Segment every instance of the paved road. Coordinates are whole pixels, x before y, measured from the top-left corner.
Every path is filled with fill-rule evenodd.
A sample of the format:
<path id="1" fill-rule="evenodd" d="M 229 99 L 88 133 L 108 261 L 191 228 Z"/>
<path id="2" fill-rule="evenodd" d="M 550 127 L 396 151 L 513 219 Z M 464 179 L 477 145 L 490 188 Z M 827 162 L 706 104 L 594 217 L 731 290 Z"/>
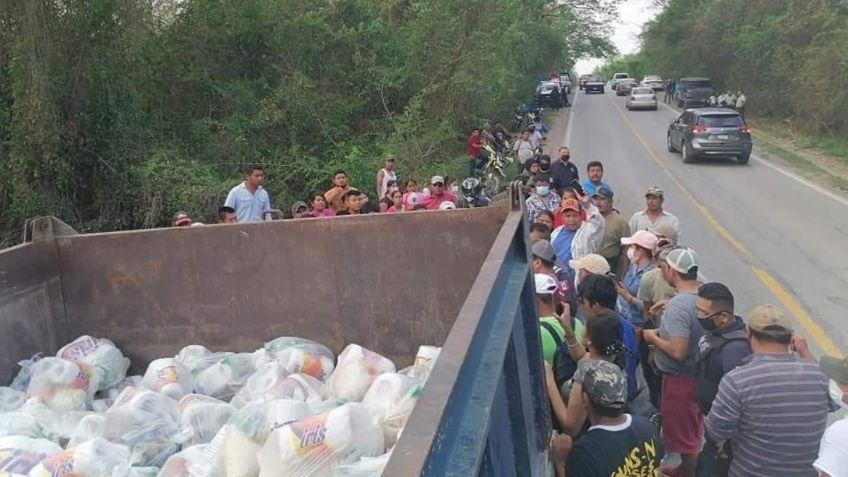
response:
<path id="1" fill-rule="evenodd" d="M 569 132 L 548 138 L 551 147 L 568 141 L 573 159 L 584 175 L 587 161 L 600 159 L 606 167 L 605 179 L 614 189 L 616 206 L 626 218 L 644 206 L 643 191 L 647 185 L 660 185 L 666 192 L 666 210 L 678 216 L 682 227 L 682 242 L 698 252 L 704 264 L 702 271 L 710 280 L 723 282 L 731 288 L 737 300 L 737 312 L 743 315 L 756 304 L 773 303 L 790 310 L 801 333 L 807 337 L 815 353 L 848 353 L 848 222 L 848 206 L 755 160 L 741 167 L 732 159 L 717 159 L 684 165 L 680 155 L 666 152 L 665 139 L 667 125 L 677 113 L 661 106 L 659 111 L 625 111 L 623 98 L 608 93 L 587 95 L 581 92 L 575 95 Z"/>

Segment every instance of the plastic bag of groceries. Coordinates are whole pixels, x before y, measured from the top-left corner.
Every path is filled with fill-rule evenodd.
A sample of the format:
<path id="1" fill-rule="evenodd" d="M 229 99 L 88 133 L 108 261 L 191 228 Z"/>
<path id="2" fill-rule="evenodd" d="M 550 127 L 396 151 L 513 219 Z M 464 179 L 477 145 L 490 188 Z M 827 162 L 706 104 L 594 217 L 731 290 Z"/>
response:
<path id="1" fill-rule="evenodd" d="M 96 374 L 87 365 L 59 358 L 47 357 L 36 362 L 32 369 L 32 374 L 27 392 L 28 396 L 40 398 L 49 408 L 61 411 L 84 410 L 92 400 L 98 386 Z"/>
<path id="2" fill-rule="evenodd" d="M 358 461 L 348 464 L 343 464 L 336 468 L 334 477 L 381 477 L 388 462 L 391 457 L 392 451 L 390 451 L 378 457 L 363 457 Z"/>
<path id="3" fill-rule="evenodd" d="M 297 373 L 290 375 L 278 362 L 271 362 L 263 365 L 248 380 L 245 385 L 233 398 L 230 403 L 239 409 L 248 403 L 258 401 L 272 401 L 278 399 L 295 399 L 305 401 L 312 401 L 321 400 L 322 392 L 322 384 L 318 379 L 306 374 Z"/>
<path id="4" fill-rule="evenodd" d="M 149 466 L 141 467 L 135 466 L 130 468 L 128 472 L 127 477 L 158 477 L 160 470 L 158 467 Z"/>
<path id="5" fill-rule="evenodd" d="M 273 354 L 276 360 L 290 373 L 303 373 L 314 377 L 323 382 L 333 372 L 335 357 L 331 350 L 325 346 L 310 340 L 292 337 L 280 337 L 265 344 L 264 350 Z"/>
<path id="6" fill-rule="evenodd" d="M 148 390 L 129 387 L 124 390 L 109 410 L 105 413 L 104 432 L 103 436 L 110 441 L 128 446 L 131 450 L 130 464 L 136 466 L 161 466 L 169 456 L 179 450 L 180 444 L 188 439 L 188 434 L 179 432 L 179 406 L 177 402 L 162 394 Z"/>
<path id="7" fill-rule="evenodd" d="M 360 402 L 377 376 L 386 372 L 395 372 L 396 368 L 393 362 L 379 354 L 355 344 L 349 344 L 339 356 L 336 368 L 325 383 L 324 390 L 324 397 L 356 402 Z"/>
<path id="8" fill-rule="evenodd" d="M 90 414 L 81 419 L 74 430 L 67 445 L 68 448 L 74 447 L 82 443 L 95 438 L 103 437 L 106 418 L 104 414 Z"/>
<path id="9" fill-rule="evenodd" d="M 180 350 L 174 358 L 181 362 L 195 375 L 200 372 L 217 363 L 223 358 L 234 353 L 220 352 L 213 352 L 201 345 L 189 345 Z"/>
<path id="10" fill-rule="evenodd" d="M 107 390 L 99 392 L 95 397 L 97 398 L 110 399 L 114 401 L 122 391 L 128 387 L 137 387 L 135 388 L 143 387 L 143 376 L 139 375 L 134 375 L 130 376 L 127 376 L 113 387 Z"/>
<path id="11" fill-rule="evenodd" d="M 160 470 L 158 477 L 191 477 L 189 470 L 190 466 L 199 462 L 205 458 L 205 454 L 206 444 L 201 444 L 186 448 L 168 458 Z"/>
<path id="12" fill-rule="evenodd" d="M 37 465 L 46 458 L 55 454 L 62 452 L 62 448 L 57 444 L 48 440 L 17 436 L 9 436 L 5 437 L 0 437 L 0 475 L 27 475 Z"/>
<path id="13" fill-rule="evenodd" d="M 209 443 L 234 413 L 235 408 L 229 404 L 211 397 L 197 394 L 188 394 L 179 401 L 181 432 L 190 438 L 184 443 L 185 447 Z"/>
<path id="14" fill-rule="evenodd" d="M 143 385 L 148 389 L 158 392 L 175 400 L 178 401 L 184 396 L 192 392 L 194 388 L 192 376 L 188 368 L 179 361 L 173 358 L 163 358 L 152 361 L 149 365 L 143 377 Z"/>
<path id="15" fill-rule="evenodd" d="M 98 390 L 105 390 L 115 386 L 125 378 L 130 362 L 115 345 L 114 343 L 106 339 L 98 339 L 87 335 L 83 335 L 63 347 L 57 352 L 56 356 L 71 361 L 84 364 L 96 372 L 98 383 Z"/>
<path id="16" fill-rule="evenodd" d="M 302 419 L 273 431 L 257 455 L 260 469 L 259 477 L 318 477 L 323 476 L 332 477 L 335 470 L 340 464 L 351 463 L 367 456 L 374 457 L 384 453 L 384 446 L 381 425 L 378 414 L 366 406 L 358 403 L 348 403 L 327 413 Z"/>
<path id="17" fill-rule="evenodd" d="M 195 392 L 226 401 L 230 400 L 256 370 L 256 357 L 251 353 L 227 353 L 215 363 L 197 373 L 195 377 Z"/>
<path id="18" fill-rule="evenodd" d="M 109 442 L 101 438 L 97 438 L 82 443 L 74 447 L 48 457 L 30 471 L 29 477 L 112 477 L 125 476 L 129 471 L 130 450 L 125 446 Z"/>
<path id="19" fill-rule="evenodd" d="M 399 373 L 384 373 L 375 380 L 363 399 L 362 403 L 379 413 L 383 421 L 383 430 L 386 447 L 392 447 L 396 442 L 400 433 L 413 409 L 422 390 L 422 384 L 417 380 Z"/>
<path id="20" fill-rule="evenodd" d="M 26 393 L 11 387 L 0 387 L 0 413 L 10 412 L 16 410 L 22 406 L 26 400 Z"/>
<path id="21" fill-rule="evenodd" d="M 72 436 L 75 429 L 83 418 L 92 413 L 84 411 L 57 411 L 50 409 L 38 398 L 31 398 L 25 402 L 23 406 L 12 412 L 0 414 L 0 436 L 23 436 L 33 438 L 40 438 L 61 444 Z"/>
<path id="22" fill-rule="evenodd" d="M 431 372 L 440 353 L 441 348 L 432 346 L 421 345 L 418 350 L 413 365 L 402 370 L 400 373 L 416 379 L 422 384 L 425 384 Z"/>
<path id="23" fill-rule="evenodd" d="M 38 360 L 42 358 L 41 353 L 38 353 L 30 359 L 23 360 L 16 363 L 22 368 L 15 377 L 9 387 L 21 391 L 25 391 L 28 389 L 33 367 Z"/>
<path id="24" fill-rule="evenodd" d="M 267 415 L 268 403 L 261 402 L 249 404 L 243 408 L 236 411 L 218 432 L 209 444 L 204 447 L 204 458 L 190 464 L 188 468 L 193 477 L 255 477 L 258 473 L 258 465 L 256 457 L 256 453 L 267 437 L 268 432 Z"/>

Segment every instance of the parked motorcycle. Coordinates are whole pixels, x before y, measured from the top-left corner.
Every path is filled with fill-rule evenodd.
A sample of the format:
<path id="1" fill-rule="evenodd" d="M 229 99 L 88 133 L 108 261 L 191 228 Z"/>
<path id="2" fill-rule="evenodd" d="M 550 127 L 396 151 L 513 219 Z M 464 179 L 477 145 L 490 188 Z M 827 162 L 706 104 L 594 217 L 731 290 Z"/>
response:
<path id="1" fill-rule="evenodd" d="M 486 197 L 492 198 L 499 192 L 501 179 L 506 178 L 506 169 L 512 161 L 512 157 L 503 149 L 497 150 L 489 145 L 483 147 L 489 157 L 481 172 Z"/>

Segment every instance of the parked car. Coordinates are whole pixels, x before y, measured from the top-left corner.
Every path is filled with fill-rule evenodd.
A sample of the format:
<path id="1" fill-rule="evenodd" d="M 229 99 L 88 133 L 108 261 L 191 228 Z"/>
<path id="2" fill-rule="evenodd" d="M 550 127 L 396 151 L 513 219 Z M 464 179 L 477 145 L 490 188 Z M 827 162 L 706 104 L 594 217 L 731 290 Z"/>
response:
<path id="1" fill-rule="evenodd" d="M 617 90 L 618 85 L 621 80 L 630 78 L 628 74 L 629 73 L 615 73 L 612 79 L 612 88 L 613 90 Z"/>
<path id="2" fill-rule="evenodd" d="M 579 90 L 583 90 L 585 85 L 589 80 L 592 76 L 593 75 L 584 74 L 579 77 L 578 82 Z"/>
<path id="3" fill-rule="evenodd" d="M 542 106 L 547 106 L 555 108 L 561 107 L 562 103 L 560 88 L 558 83 L 549 81 L 545 81 L 539 83 L 536 89 L 535 96 L 536 103 Z"/>
<path id="4" fill-rule="evenodd" d="M 597 92 L 603 94 L 605 91 L 605 84 L 602 78 L 597 76 L 593 76 L 585 83 L 584 88 L 586 94 L 593 92 Z"/>
<path id="5" fill-rule="evenodd" d="M 752 149 L 751 132 L 744 119 L 737 111 L 727 108 L 710 108 L 688 109 L 669 125 L 667 133 L 667 148 L 670 153 L 680 151 L 685 163 L 690 163 L 702 157 L 715 156 L 735 156 L 740 164 L 748 164 Z"/>
<path id="6" fill-rule="evenodd" d="M 660 76 L 653 75 L 649 76 L 645 76 L 639 85 L 649 87 L 653 89 L 653 91 L 660 91 L 664 90 L 665 86 L 663 79 Z"/>
<path id="7" fill-rule="evenodd" d="M 624 96 L 629 95 L 632 89 L 637 86 L 636 79 L 626 78 L 624 79 L 620 79 L 615 88 L 617 96 Z"/>
<path id="8" fill-rule="evenodd" d="M 677 103 L 678 107 L 686 109 L 694 107 L 709 107 L 709 99 L 714 93 L 712 86 L 711 80 L 707 78 L 681 78 L 678 83 L 679 85 L 679 93 Z"/>
<path id="9" fill-rule="evenodd" d="M 655 91 L 649 87 L 640 86 L 632 88 L 626 102 L 626 107 L 628 110 L 641 109 L 646 109 L 657 110 L 658 106 Z"/>

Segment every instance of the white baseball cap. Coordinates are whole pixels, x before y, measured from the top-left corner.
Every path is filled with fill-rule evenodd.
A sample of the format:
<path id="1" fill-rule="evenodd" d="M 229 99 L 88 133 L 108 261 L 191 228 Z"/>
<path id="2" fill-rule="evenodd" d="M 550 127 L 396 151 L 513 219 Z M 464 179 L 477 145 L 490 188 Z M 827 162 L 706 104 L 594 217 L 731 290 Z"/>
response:
<path id="1" fill-rule="evenodd" d="M 569 261 L 569 265 L 576 273 L 581 269 L 595 275 L 606 275 L 610 270 L 609 262 L 602 256 L 597 254 L 589 254 L 579 259 Z"/>
<path id="2" fill-rule="evenodd" d="M 666 258 L 666 262 L 670 268 L 681 273 L 690 273 L 693 268 L 699 268 L 699 258 L 697 253 L 693 250 L 686 248 L 680 248 L 670 251 Z"/>
<path id="3" fill-rule="evenodd" d="M 537 294 L 544 295 L 552 295 L 558 289 L 558 284 L 556 280 L 552 277 L 548 275 L 540 273 L 535 273 L 535 290 Z"/>
<path id="4" fill-rule="evenodd" d="M 456 206 L 453 202 L 449 201 L 444 201 L 446 202 L 442 202 L 439 206 L 439 210 L 449 210 L 456 209 Z"/>

